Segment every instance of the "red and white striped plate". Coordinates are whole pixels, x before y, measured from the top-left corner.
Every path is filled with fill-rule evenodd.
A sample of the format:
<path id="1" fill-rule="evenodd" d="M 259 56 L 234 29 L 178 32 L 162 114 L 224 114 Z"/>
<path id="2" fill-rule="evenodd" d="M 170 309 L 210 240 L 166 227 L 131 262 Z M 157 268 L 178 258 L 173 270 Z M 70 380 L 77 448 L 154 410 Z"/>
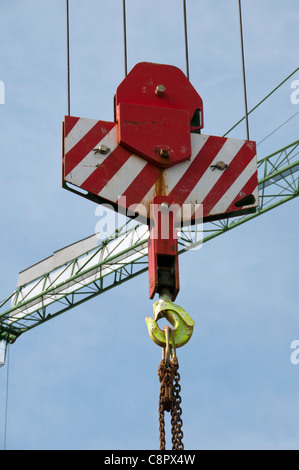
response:
<path id="1" fill-rule="evenodd" d="M 191 133 L 191 146 L 192 154 L 189 160 L 164 169 L 134 154 L 119 144 L 119 129 L 117 123 L 67 116 L 64 123 L 64 171 L 63 178 L 66 185 L 70 184 L 87 192 L 87 197 L 112 204 L 114 209 L 122 212 L 126 209 L 149 220 L 150 216 L 150 207 L 156 195 L 164 195 L 180 206 L 202 204 L 204 221 L 218 219 L 253 212 L 259 204 L 256 150 L 256 142 Z M 223 170 L 213 167 L 220 161 L 228 166 Z M 105 154 L 101 153 L 98 148 L 104 145 L 110 150 Z M 182 210 L 181 217 L 182 222 L 188 222 Z M 186 217 L 190 218 L 190 212 L 186 211 Z"/>

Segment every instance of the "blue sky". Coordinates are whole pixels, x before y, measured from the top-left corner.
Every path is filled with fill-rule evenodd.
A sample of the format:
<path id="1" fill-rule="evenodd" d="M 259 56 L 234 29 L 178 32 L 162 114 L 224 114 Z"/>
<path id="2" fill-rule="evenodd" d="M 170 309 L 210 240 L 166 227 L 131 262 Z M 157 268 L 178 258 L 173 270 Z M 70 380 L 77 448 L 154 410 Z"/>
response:
<path id="1" fill-rule="evenodd" d="M 177 302 L 194 318 L 196 325 L 192 341 L 178 351 L 181 374 L 185 449 L 297 449 L 299 440 L 299 366 L 290 364 L 291 342 L 299 338 L 297 270 L 298 232 L 298 203 L 296 199 L 204 245 L 201 250 L 187 253 L 180 258 L 181 289 Z M 159 449 L 157 404 L 159 389 L 157 370 L 162 352 L 149 338 L 144 319 L 152 313 L 152 302 L 148 298 L 147 273 L 21 336 L 10 349 L 7 449 Z M 92 234 L 97 222 L 94 204 L 61 188 L 61 124 L 67 111 L 66 89 L 65 4 L 64 0 L 2 0 L 0 7 L 0 79 L 5 85 L 5 104 L 0 105 L 1 205 L 0 253 L 1 259 L 1 299 L 7 297 L 15 288 L 19 272 L 46 257 L 56 250 Z M 190 80 L 204 101 L 205 134 L 222 135 L 244 114 L 237 0 L 188 0 Z M 71 115 L 113 121 L 113 98 L 116 88 L 124 77 L 123 55 L 122 2 L 118 0 L 70 0 L 71 40 Z M 298 66 L 298 33 L 299 11 L 297 0 L 242 0 L 249 109 L 259 101 Z M 166 63 L 185 69 L 182 1 L 171 0 L 127 1 L 128 69 L 142 61 Z M 250 137 L 259 142 L 299 110 L 290 100 L 292 80 L 299 79 L 298 73 L 250 117 Z M 257 147 L 259 159 L 298 139 L 298 115 Z M 6 366 L 0 370 L 0 448 L 3 448 L 6 374 Z M 245 127 L 241 124 L 231 133 L 230 137 L 245 138 Z"/>

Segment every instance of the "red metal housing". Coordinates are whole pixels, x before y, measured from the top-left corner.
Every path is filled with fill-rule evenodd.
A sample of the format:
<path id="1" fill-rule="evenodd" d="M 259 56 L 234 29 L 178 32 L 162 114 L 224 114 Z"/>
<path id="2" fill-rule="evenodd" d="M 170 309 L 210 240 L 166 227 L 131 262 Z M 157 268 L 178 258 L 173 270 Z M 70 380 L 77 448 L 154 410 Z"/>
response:
<path id="1" fill-rule="evenodd" d="M 169 204 L 169 199 L 162 196 L 159 196 L 153 199 L 152 210 L 152 217 L 153 225 L 150 229 L 150 234 L 148 244 L 149 287 L 149 295 L 152 300 L 155 294 L 167 289 L 171 295 L 174 302 L 179 290 L 179 274 L 178 251 L 178 245 L 177 232 L 175 225 L 176 213 L 179 206 Z"/>
<path id="2" fill-rule="evenodd" d="M 198 132 L 203 126 L 203 101 L 181 70 L 173 66 L 149 63 L 141 63 L 136 65 L 117 89 L 115 100 L 115 110 L 116 120 L 119 125 L 119 143 L 129 150 L 161 167 L 166 168 L 189 159 L 191 155 L 191 147 L 190 132 Z"/>

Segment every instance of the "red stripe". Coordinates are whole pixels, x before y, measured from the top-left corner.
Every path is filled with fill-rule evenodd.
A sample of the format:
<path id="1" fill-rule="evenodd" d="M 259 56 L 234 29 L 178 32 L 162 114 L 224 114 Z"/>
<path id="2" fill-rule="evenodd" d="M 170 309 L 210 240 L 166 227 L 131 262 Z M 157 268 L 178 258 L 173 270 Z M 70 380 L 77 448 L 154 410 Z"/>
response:
<path id="1" fill-rule="evenodd" d="M 64 129 L 65 137 L 66 137 L 76 124 L 79 120 L 81 118 L 70 116 L 65 116 L 65 122 Z"/>
<path id="2" fill-rule="evenodd" d="M 135 204 L 139 204 L 147 193 L 152 187 L 159 179 L 159 174 L 163 171 L 151 163 L 147 163 L 147 164 L 141 171 L 138 175 L 128 187 L 121 197 L 126 197 L 126 204 L 127 208 Z"/>
<path id="3" fill-rule="evenodd" d="M 240 210 L 242 207 L 237 208 L 234 204 L 241 199 L 248 195 L 253 194 L 257 187 L 258 183 L 257 173 L 254 173 L 245 185 L 229 207 L 228 206 L 227 212 L 231 212 Z M 246 209 L 246 206 L 243 207 Z"/>
<path id="4" fill-rule="evenodd" d="M 100 192 L 127 161 L 131 157 L 132 153 L 126 149 L 120 146 L 118 146 L 88 178 L 84 182 L 80 187 L 94 194 L 99 194 Z"/>
<path id="5" fill-rule="evenodd" d="M 246 141 L 245 143 L 228 166 L 230 167 L 223 171 L 222 175 L 202 202 L 204 211 L 204 216 L 208 216 L 212 209 L 223 196 L 244 170 L 254 157 L 256 153 L 255 146 L 249 145 Z"/>
<path id="6" fill-rule="evenodd" d="M 97 123 L 93 126 L 91 130 L 86 133 L 82 138 L 65 156 L 65 177 L 90 153 L 109 132 L 116 124 L 113 122 L 97 121 Z"/>
<path id="7" fill-rule="evenodd" d="M 182 205 L 208 168 L 225 143 L 227 139 L 222 137 L 210 136 L 204 145 L 190 165 L 180 180 L 168 196 L 178 204 Z"/>

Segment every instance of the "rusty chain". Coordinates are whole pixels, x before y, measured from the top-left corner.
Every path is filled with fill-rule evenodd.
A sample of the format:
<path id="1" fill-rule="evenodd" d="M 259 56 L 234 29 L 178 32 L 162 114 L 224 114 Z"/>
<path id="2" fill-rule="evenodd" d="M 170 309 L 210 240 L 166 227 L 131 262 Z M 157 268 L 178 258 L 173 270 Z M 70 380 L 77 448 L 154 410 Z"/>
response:
<path id="1" fill-rule="evenodd" d="M 172 450 L 183 450 L 184 446 L 182 442 L 183 435 L 182 428 L 183 422 L 181 417 L 182 413 L 180 391 L 181 393 L 181 387 L 179 383 L 180 379 L 180 375 L 178 372 L 179 364 L 176 356 L 167 364 L 166 359 L 162 359 L 158 369 L 158 374 L 161 385 L 160 387 L 159 402 L 159 421 L 160 443 L 160 450 L 165 450 L 166 446 L 164 411 L 171 412 Z"/>

